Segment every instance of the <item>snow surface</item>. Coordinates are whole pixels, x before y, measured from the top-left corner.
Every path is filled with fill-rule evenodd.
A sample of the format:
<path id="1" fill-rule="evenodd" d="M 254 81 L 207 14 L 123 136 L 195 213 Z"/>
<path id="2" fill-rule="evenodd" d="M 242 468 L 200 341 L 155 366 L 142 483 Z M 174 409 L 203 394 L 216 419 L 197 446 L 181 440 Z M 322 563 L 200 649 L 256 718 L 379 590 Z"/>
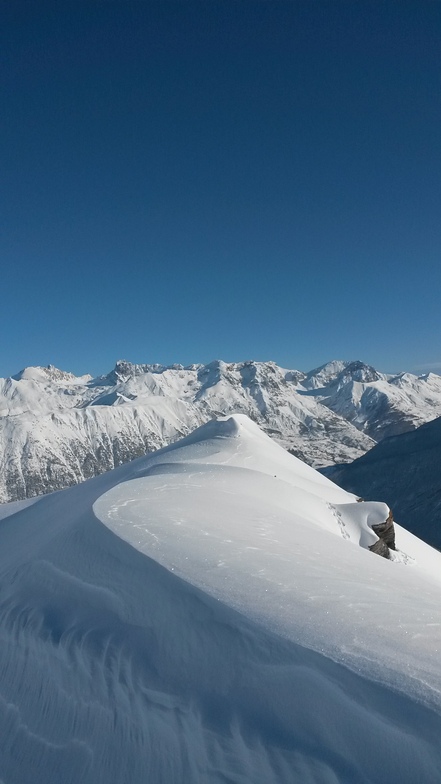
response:
<path id="1" fill-rule="evenodd" d="M 395 515 L 406 528 L 432 546 L 441 550 L 441 417 L 410 432 L 386 439 L 376 446 L 361 458 L 348 465 L 337 465 L 324 470 L 325 475 L 349 491 L 357 492 L 365 498 L 383 498 L 392 509 Z"/>
<path id="2" fill-rule="evenodd" d="M 382 503 L 363 503 L 284 451 L 245 417 L 236 416 L 207 424 L 178 443 L 73 488 L 14 507 L 0 523 L 0 780 L 8 784 L 114 784 L 226 784 L 389 784 L 393 782 L 439 784 L 441 764 L 440 580 L 441 555 L 397 526 L 398 553 L 392 563 L 366 549 L 376 538 L 370 526 L 384 520 L 389 509 Z"/>

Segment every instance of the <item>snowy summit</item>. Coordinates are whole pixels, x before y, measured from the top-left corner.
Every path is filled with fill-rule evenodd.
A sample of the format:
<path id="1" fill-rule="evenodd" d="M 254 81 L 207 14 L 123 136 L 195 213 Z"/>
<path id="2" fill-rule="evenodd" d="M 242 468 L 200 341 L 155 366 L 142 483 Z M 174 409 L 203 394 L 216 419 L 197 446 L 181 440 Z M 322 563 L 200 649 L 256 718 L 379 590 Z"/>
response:
<path id="1" fill-rule="evenodd" d="M 276 444 L 245 416 L 237 415 L 210 422 L 175 444 L 73 488 L 38 499 L 4 506 L 0 530 L 1 618 L 0 779 L 6 782 L 57 784 L 145 784 L 219 784 L 226 781 L 244 784 L 374 784 L 439 782 L 441 717 L 440 622 L 441 555 L 396 524 L 396 547 L 391 559 L 381 558 L 368 549 L 378 540 L 373 527 L 385 522 L 389 512 L 385 503 L 362 503 Z"/>

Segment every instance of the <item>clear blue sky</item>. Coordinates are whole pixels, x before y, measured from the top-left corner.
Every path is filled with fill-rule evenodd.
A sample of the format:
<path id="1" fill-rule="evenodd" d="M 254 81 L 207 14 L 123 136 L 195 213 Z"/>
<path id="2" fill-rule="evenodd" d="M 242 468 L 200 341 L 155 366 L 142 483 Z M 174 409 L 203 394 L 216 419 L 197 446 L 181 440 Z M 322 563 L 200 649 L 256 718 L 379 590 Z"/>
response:
<path id="1" fill-rule="evenodd" d="M 332 358 L 360 358 L 386 371 L 441 366 L 441 3 L 349 0 L 180 0 L 14 2 L 1 5 L 2 121 L 0 144 L 2 192 L 0 376 L 10 375 L 26 365 L 51 363 L 75 373 L 108 371 L 119 357 L 138 362 L 206 362 L 212 360 L 273 359 L 284 366 L 309 369 Z"/>

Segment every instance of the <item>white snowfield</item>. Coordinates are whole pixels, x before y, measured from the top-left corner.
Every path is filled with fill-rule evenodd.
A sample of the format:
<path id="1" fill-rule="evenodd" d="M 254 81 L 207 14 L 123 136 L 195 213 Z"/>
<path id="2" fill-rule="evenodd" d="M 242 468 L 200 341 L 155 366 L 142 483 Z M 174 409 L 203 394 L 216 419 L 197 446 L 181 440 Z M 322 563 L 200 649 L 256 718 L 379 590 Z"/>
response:
<path id="1" fill-rule="evenodd" d="M 246 417 L 237 415 L 208 423 L 178 443 L 73 488 L 29 502 L 4 506 L 0 523 L 0 780 L 6 784 L 303 784 L 439 784 L 441 768 L 441 555 L 396 525 L 398 551 L 391 562 L 366 549 L 377 539 L 371 527 L 387 519 L 388 507 L 381 503 L 362 503 L 283 450 Z"/>

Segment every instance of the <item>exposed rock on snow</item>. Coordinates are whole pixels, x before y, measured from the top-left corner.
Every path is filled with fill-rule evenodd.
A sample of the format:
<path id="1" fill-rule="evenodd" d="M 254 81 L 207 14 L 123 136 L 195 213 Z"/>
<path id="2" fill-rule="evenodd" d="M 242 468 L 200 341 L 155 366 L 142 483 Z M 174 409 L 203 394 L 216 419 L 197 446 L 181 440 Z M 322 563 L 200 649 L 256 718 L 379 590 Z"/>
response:
<path id="1" fill-rule="evenodd" d="M 370 550 L 375 553 L 387 558 L 391 558 L 390 550 L 396 550 L 395 541 L 395 531 L 392 511 L 389 509 L 389 514 L 385 522 L 372 526 L 374 533 L 379 537 L 377 542 L 370 546 Z"/>

